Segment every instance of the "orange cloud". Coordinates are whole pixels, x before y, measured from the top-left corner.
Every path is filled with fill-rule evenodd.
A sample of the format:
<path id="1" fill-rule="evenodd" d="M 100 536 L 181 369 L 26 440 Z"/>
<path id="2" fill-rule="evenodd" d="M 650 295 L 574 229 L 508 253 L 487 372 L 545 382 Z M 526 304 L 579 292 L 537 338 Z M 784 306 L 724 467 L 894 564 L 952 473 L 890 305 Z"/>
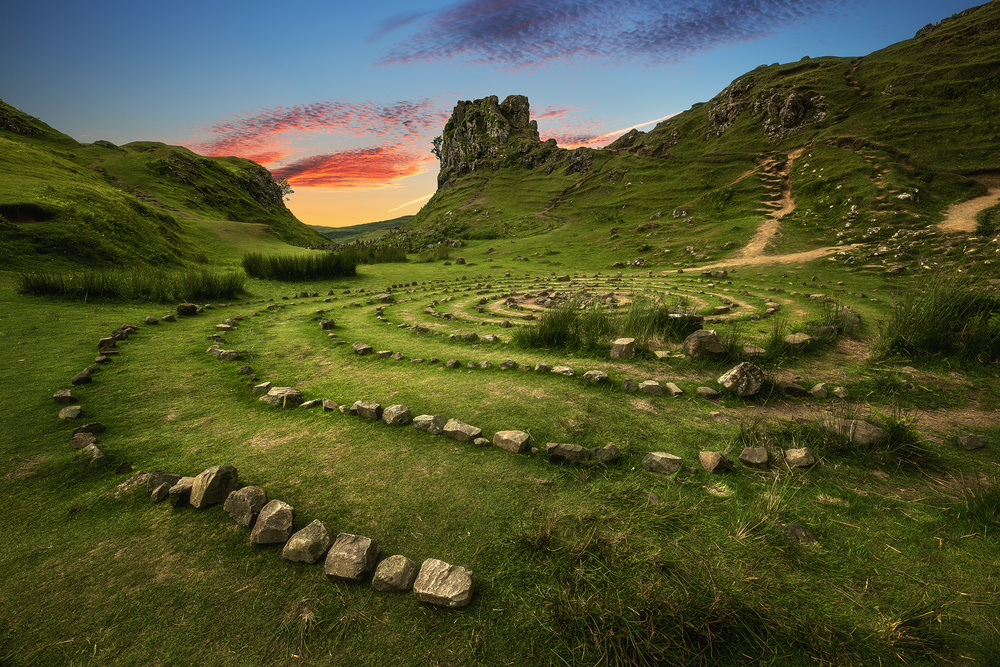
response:
<path id="1" fill-rule="evenodd" d="M 363 148 L 307 157 L 296 161 L 289 165 L 272 170 L 272 175 L 277 179 L 285 178 L 293 186 L 337 189 L 348 188 L 367 188 L 384 187 L 394 181 L 424 172 L 424 166 L 437 160 L 406 150 L 401 144 L 371 148 Z"/>

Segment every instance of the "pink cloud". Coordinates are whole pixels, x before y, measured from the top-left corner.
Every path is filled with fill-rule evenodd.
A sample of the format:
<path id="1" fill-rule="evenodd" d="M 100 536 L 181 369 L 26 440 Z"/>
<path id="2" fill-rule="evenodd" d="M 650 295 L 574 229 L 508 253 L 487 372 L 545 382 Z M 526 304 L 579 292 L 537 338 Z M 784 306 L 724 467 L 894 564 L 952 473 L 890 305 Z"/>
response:
<path id="1" fill-rule="evenodd" d="M 272 175 L 277 179 L 285 178 L 292 186 L 342 189 L 386 186 L 396 180 L 421 173 L 427 164 L 435 162 L 434 158 L 409 151 L 402 144 L 370 148 L 364 148 L 302 158 L 289 165 L 272 170 Z"/>

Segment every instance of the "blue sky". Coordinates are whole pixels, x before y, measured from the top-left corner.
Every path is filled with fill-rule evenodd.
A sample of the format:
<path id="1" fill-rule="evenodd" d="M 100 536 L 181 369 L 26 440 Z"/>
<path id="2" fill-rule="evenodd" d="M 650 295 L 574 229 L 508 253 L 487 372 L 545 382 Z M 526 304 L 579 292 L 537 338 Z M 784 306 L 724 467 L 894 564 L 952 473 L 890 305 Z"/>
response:
<path id="1" fill-rule="evenodd" d="M 470 0 L 225 2 L 219 1 L 31 0 L 5 6 L 0 35 L 0 98 L 81 141 L 108 140 L 119 144 L 148 139 L 183 145 L 204 154 L 250 156 L 293 183 L 290 208 L 308 224 L 342 226 L 414 213 L 434 190 L 438 164 L 429 150 L 458 99 L 527 94 L 543 138 L 553 137 L 563 146 L 602 146 L 632 127 L 650 130 L 653 122 L 711 98 L 735 78 L 761 64 L 796 61 L 805 56 L 860 56 L 912 36 L 919 28 L 979 3 L 964 0 L 549 0 Z"/>

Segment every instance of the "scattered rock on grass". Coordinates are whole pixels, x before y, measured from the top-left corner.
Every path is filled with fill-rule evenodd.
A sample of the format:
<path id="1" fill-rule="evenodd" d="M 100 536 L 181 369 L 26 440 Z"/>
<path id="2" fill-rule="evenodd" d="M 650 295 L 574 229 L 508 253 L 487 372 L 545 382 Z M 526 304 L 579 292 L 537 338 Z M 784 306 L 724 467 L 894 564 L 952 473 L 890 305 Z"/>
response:
<path id="1" fill-rule="evenodd" d="M 251 532 L 250 541 L 254 544 L 284 544 L 290 537 L 294 520 L 294 508 L 285 502 L 276 499 L 268 502 L 261 510 Z"/>
<path id="2" fill-rule="evenodd" d="M 660 452 L 651 452 L 644 457 L 642 461 L 642 467 L 648 471 L 660 474 L 669 475 L 680 470 L 683 464 L 683 459 L 670 453 Z"/>
<path id="3" fill-rule="evenodd" d="M 324 566 L 324 572 L 330 578 L 347 581 L 360 581 L 374 569 L 379 554 L 379 545 L 373 540 L 367 537 L 343 533 L 339 533 L 328 551 Z"/>
<path id="4" fill-rule="evenodd" d="M 381 592 L 405 592 L 412 589 L 419 570 L 418 566 L 410 559 L 401 555 L 393 555 L 385 559 L 378 564 L 372 579 L 372 587 Z"/>
<path id="5" fill-rule="evenodd" d="M 293 562 L 315 563 L 326 554 L 333 541 L 333 534 L 327 525 L 322 521 L 317 519 L 291 536 L 286 543 L 282 552 L 282 557 Z"/>
<path id="6" fill-rule="evenodd" d="M 265 490 L 259 486 L 248 486 L 232 491 L 224 502 L 223 509 L 236 523 L 245 528 L 251 528 L 263 507 L 267 504 L 267 498 Z"/>
<path id="7" fill-rule="evenodd" d="M 449 608 L 460 608 L 468 605 L 472 600 L 476 586 L 475 578 L 473 572 L 461 566 L 455 566 L 436 559 L 426 559 L 422 565 L 413 586 L 414 593 L 419 601 Z"/>

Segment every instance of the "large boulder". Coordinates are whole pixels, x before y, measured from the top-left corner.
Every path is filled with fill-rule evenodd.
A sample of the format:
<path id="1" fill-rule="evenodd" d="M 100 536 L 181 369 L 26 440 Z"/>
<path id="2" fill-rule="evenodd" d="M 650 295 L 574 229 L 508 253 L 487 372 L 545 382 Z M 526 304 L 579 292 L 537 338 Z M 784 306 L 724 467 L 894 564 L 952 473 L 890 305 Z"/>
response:
<path id="1" fill-rule="evenodd" d="M 225 512 L 238 524 L 246 528 L 252 527 L 262 509 L 267 503 L 266 491 L 261 486 L 248 486 L 232 491 L 226 499 L 223 507 Z"/>
<path id="2" fill-rule="evenodd" d="M 207 469 L 198 475 L 195 479 L 191 489 L 189 501 L 194 508 L 202 508 L 225 501 L 231 492 L 238 488 L 238 471 L 233 465 L 218 465 Z"/>
<path id="3" fill-rule="evenodd" d="M 717 331 L 700 329 L 693 332 L 684 340 L 682 346 L 686 354 L 692 357 L 711 357 L 724 354 L 726 350 Z"/>
<path id="4" fill-rule="evenodd" d="M 415 562 L 403 555 L 393 555 L 380 562 L 377 567 L 372 579 L 372 587 L 381 592 L 404 592 L 412 589 L 419 570 Z"/>
<path id="5" fill-rule="evenodd" d="M 276 499 L 268 502 L 261 510 L 254 525 L 250 538 L 252 544 L 284 544 L 291 536 L 294 519 L 294 508 L 285 502 Z"/>
<path id="6" fill-rule="evenodd" d="M 284 546 L 282 553 L 283 558 L 296 562 L 315 563 L 326 554 L 333 541 L 333 534 L 327 525 L 322 521 L 317 519 L 298 532 L 294 533 Z"/>
<path id="7" fill-rule="evenodd" d="M 328 551 L 324 566 L 324 572 L 329 578 L 347 581 L 360 581 L 375 568 L 379 552 L 379 545 L 373 540 L 367 537 L 343 533 L 339 533 Z"/>
<path id="8" fill-rule="evenodd" d="M 454 566 L 436 559 L 426 559 L 422 565 L 413 586 L 414 592 L 418 600 L 429 603 L 449 608 L 460 608 L 466 606 L 470 603 L 475 592 L 476 585 L 474 573 L 461 566 Z"/>
<path id="9" fill-rule="evenodd" d="M 766 376 L 760 368 L 749 362 L 742 362 L 719 377 L 717 382 L 738 396 L 745 397 L 754 395 L 762 389 L 766 381 Z"/>

